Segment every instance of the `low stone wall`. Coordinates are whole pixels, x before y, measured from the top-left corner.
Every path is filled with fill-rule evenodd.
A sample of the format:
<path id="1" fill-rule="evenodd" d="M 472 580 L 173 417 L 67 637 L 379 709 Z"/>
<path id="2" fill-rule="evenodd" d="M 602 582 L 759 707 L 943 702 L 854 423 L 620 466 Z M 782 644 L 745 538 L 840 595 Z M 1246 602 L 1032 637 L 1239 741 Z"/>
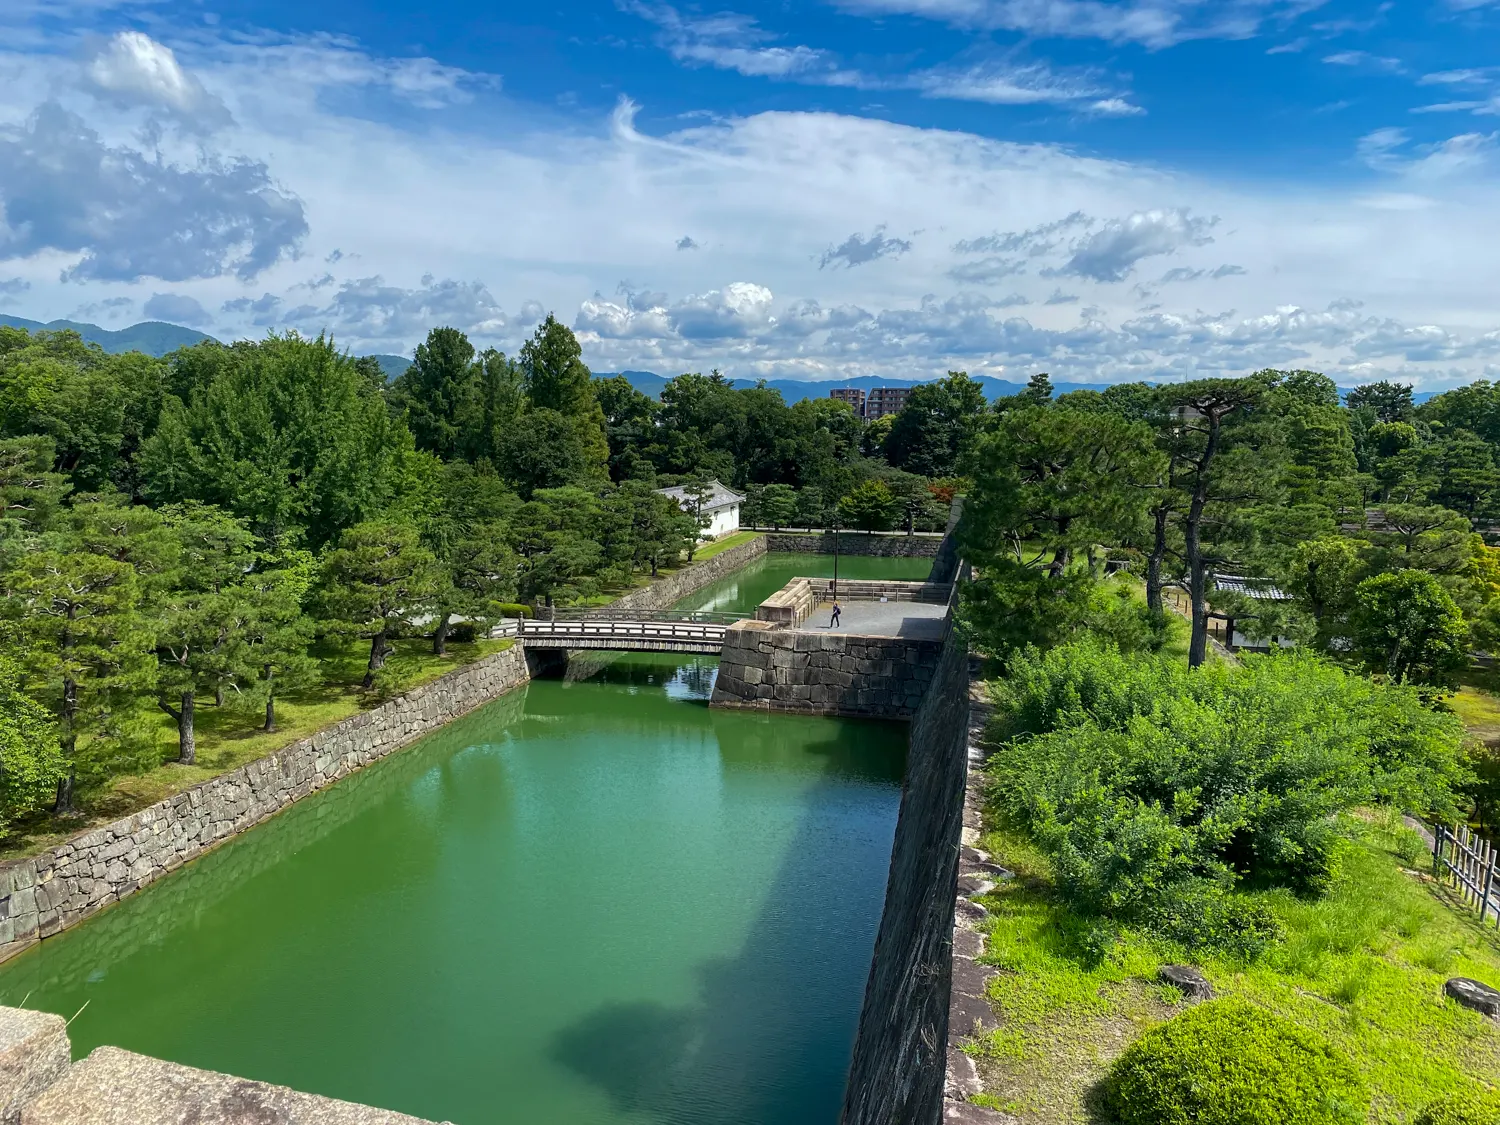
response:
<path id="1" fill-rule="evenodd" d="M 834 554 L 836 538 L 839 554 L 889 557 L 937 557 L 943 540 L 936 536 L 907 536 L 884 533 L 871 535 L 845 532 L 841 533 L 824 532 L 812 534 L 770 534 L 766 536 L 767 549 L 771 551 L 822 554 Z"/>
<path id="2" fill-rule="evenodd" d="M 932 604 L 947 604 L 952 594 L 952 584 L 886 580 L 861 580 L 839 579 L 837 583 L 838 597 L 848 601 L 871 601 L 914 602 Z M 814 597 L 821 600 L 833 598 L 833 583 L 832 578 L 811 578 L 806 580 Z"/>
<path id="3" fill-rule="evenodd" d="M 727 630 L 711 704 L 716 707 L 786 711 L 812 714 L 900 719 L 912 718 L 926 693 L 943 650 L 943 643 L 895 637 L 803 631 L 783 628 L 763 621 L 743 621 Z"/>
<path id="4" fill-rule="evenodd" d="M 951 630 L 932 672 L 931 685 L 912 720 L 906 777 L 894 841 L 885 902 L 863 1004 L 840 1125 L 936 1125 L 942 1118 L 952 972 L 952 934 L 965 789 L 968 710 L 968 653 L 956 630 Z"/>
<path id="5" fill-rule="evenodd" d="M 0 960 L 76 924 L 197 857 L 205 850 L 260 823 L 291 804 L 392 753 L 459 716 L 529 680 L 526 654 L 518 645 L 454 671 L 422 687 L 111 824 L 80 835 L 37 856 L 0 864 Z"/>
<path id="6" fill-rule="evenodd" d="M 793 578 L 785 587 L 773 594 L 757 607 L 755 619 L 786 627 L 794 628 L 806 620 L 817 607 L 818 598 L 809 579 L 803 578 Z"/>
<path id="7" fill-rule="evenodd" d="M 744 544 L 727 550 L 705 561 L 694 563 L 645 587 L 631 592 L 615 600 L 606 608 L 641 612 L 669 609 L 679 600 L 733 573 L 768 551 L 769 537 L 760 536 Z"/>

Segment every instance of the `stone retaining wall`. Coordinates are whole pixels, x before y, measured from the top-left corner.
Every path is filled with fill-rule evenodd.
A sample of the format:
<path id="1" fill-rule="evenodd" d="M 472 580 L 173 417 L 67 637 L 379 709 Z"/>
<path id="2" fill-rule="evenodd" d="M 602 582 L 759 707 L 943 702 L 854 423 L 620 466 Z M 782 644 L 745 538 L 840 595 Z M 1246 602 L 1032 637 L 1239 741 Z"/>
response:
<path id="1" fill-rule="evenodd" d="M 952 583 L 919 582 L 892 580 L 864 580 L 838 579 L 837 591 L 840 598 L 849 601 L 873 601 L 912 602 L 932 604 L 947 604 L 952 594 Z M 815 598 L 826 600 L 833 596 L 833 579 L 824 577 L 806 579 Z"/>
<path id="2" fill-rule="evenodd" d="M 753 620 L 741 622 L 727 630 L 711 704 L 716 707 L 786 711 L 814 714 L 899 719 L 912 718 L 926 693 L 943 650 L 942 642 L 883 636 L 799 631 Z"/>
<path id="3" fill-rule="evenodd" d="M 0 864 L 0 961 L 77 923 L 188 862 L 207 849 L 258 824 L 293 803 L 390 754 L 530 679 L 525 652 L 517 646 L 456 670 L 420 688 L 106 826 L 88 831 L 37 856 Z"/>
<path id="4" fill-rule="evenodd" d="M 912 720 L 906 777 L 894 841 L 884 909 L 872 959 L 840 1125 L 936 1125 L 942 1118 L 952 972 L 952 935 L 965 788 L 969 682 L 967 648 L 955 629 L 951 630 L 933 670 L 931 685 Z"/>
<path id="5" fill-rule="evenodd" d="M 694 563 L 645 587 L 626 594 L 612 602 L 608 608 L 633 611 L 652 611 L 669 609 L 678 601 L 740 569 L 770 549 L 768 536 L 759 536 L 746 543 L 729 549 L 707 560 Z"/>
<path id="6" fill-rule="evenodd" d="M 824 532 L 819 534 L 770 534 L 766 536 L 767 549 L 771 551 L 822 554 L 834 554 L 834 542 L 837 537 L 839 554 L 890 557 L 936 557 L 944 540 L 934 536 L 923 537 L 885 534 L 841 533 Z"/>

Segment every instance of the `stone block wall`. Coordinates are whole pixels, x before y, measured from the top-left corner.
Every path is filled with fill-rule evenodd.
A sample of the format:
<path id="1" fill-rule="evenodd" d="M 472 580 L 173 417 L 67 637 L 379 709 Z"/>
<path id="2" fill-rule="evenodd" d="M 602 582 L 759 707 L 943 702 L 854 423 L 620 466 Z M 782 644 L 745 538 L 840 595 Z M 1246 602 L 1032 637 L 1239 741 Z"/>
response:
<path id="1" fill-rule="evenodd" d="M 0 960 L 76 924 L 188 862 L 210 848 L 258 824 L 293 803 L 386 756 L 530 679 L 525 652 L 517 646 L 459 669 L 413 691 L 113 823 L 82 834 L 39 855 L 0 864 Z"/>
<path id="2" fill-rule="evenodd" d="M 838 543 L 838 552 L 842 554 L 888 557 L 937 557 L 943 540 L 935 535 L 910 536 L 882 533 L 872 535 L 844 532 L 836 536 L 831 532 L 801 534 L 773 533 L 766 536 L 767 549 L 771 551 L 823 554 L 834 554 L 835 537 Z"/>
<path id="3" fill-rule="evenodd" d="M 901 719 L 912 718 L 927 691 L 944 648 L 942 642 L 893 637 L 811 632 L 782 628 L 763 621 L 743 621 L 727 630 L 711 704 L 718 707 L 788 711 L 813 714 Z"/>
<path id="4" fill-rule="evenodd" d="M 769 537 L 761 536 L 725 551 L 707 560 L 694 563 L 668 576 L 618 598 L 601 612 L 611 609 L 644 612 L 670 609 L 679 600 L 731 574 L 768 551 Z"/>
<path id="5" fill-rule="evenodd" d="M 856 1039 L 840 1125 L 938 1125 L 942 1117 L 952 971 L 952 938 L 965 793 L 969 696 L 967 648 L 957 631 L 951 630 L 933 670 L 931 685 L 911 723 L 907 772 L 894 841 L 884 909 L 877 937 Z"/>

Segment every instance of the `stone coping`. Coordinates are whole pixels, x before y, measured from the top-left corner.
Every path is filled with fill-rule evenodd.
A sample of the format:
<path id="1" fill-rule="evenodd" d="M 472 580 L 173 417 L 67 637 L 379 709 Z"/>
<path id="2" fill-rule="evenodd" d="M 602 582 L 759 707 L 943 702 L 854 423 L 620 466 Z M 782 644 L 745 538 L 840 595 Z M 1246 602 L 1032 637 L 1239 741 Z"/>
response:
<path id="1" fill-rule="evenodd" d="M 0 1125 L 433 1125 L 411 1116 L 176 1064 L 108 1046 L 100 1046 L 78 1063 L 71 1063 L 71 1047 L 63 1019 L 58 1015 L 0 1006 Z"/>

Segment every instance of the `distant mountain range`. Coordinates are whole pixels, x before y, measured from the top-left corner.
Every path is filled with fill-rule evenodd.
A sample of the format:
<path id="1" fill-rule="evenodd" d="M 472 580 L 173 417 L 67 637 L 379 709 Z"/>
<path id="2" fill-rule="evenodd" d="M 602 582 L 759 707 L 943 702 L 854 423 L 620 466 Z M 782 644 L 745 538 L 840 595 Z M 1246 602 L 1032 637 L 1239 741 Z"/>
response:
<path id="1" fill-rule="evenodd" d="M 85 341 L 98 344 L 104 351 L 117 354 L 132 351 L 139 351 L 158 357 L 178 348 L 192 345 L 211 338 L 206 334 L 190 328 L 158 321 L 142 322 L 117 331 L 108 330 L 93 324 L 62 320 L 57 320 L 45 323 L 18 317 L 0 314 L 0 325 L 21 328 L 31 331 L 43 330 L 56 331 L 70 329 L 76 331 Z"/>
<path id="2" fill-rule="evenodd" d="M 109 330 L 93 324 L 63 320 L 41 322 L 0 313 L 0 325 L 24 328 L 30 331 L 73 329 L 87 342 L 96 343 L 107 352 L 120 353 L 137 350 L 158 357 L 184 347 L 215 338 L 191 328 L 158 321 L 142 322 L 120 330 Z M 778 390 L 790 404 L 808 398 L 826 397 L 833 388 L 847 387 L 868 390 L 878 387 L 908 387 L 931 381 L 864 376 L 846 380 L 806 381 L 783 379 L 766 381 L 768 387 Z M 649 371 L 595 372 L 596 378 L 606 378 L 623 374 L 638 391 L 657 399 L 669 379 Z M 986 376 L 975 377 L 989 400 L 1019 393 L 1026 385 Z M 374 354 L 388 381 L 396 378 L 411 365 L 411 359 L 391 354 Z M 1101 382 L 1058 382 L 1054 384 L 1056 394 L 1077 390 L 1103 390 L 1113 384 Z M 732 382 L 737 389 L 757 386 L 758 379 L 737 379 Z M 1427 391 L 1414 394 L 1417 403 L 1428 400 L 1437 392 Z"/>
<path id="3" fill-rule="evenodd" d="M 785 401 L 792 403 L 808 398 L 826 398 L 834 388 L 856 388 L 868 391 L 878 387 L 909 387 L 932 381 L 864 376 L 851 379 L 826 381 L 766 380 L 767 387 L 780 391 Z M 653 398 L 658 398 L 668 379 L 650 371 L 596 372 L 595 378 L 610 378 L 617 374 L 622 375 L 639 391 Z M 1024 384 L 979 375 L 975 380 L 982 388 L 988 400 L 1015 394 L 1026 388 Z M 1112 384 L 1106 383 L 1056 382 L 1054 386 L 1056 394 L 1085 389 L 1102 391 Z M 737 379 L 732 382 L 737 389 L 757 386 L 758 380 Z"/>

